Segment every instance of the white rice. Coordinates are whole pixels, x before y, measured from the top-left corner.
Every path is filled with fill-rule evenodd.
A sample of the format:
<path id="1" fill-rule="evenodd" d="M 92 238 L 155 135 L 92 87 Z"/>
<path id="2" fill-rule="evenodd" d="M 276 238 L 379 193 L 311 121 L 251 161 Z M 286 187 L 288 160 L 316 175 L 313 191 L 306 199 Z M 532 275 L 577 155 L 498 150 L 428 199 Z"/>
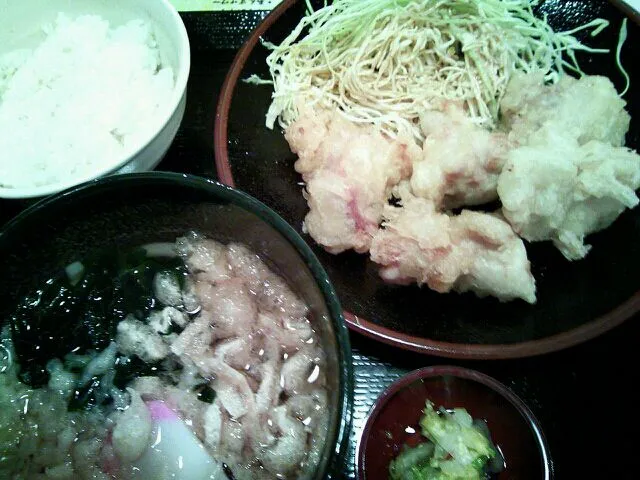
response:
<path id="1" fill-rule="evenodd" d="M 55 23 L 45 27 L 46 39 L 35 49 L 14 51 L 0 56 L 0 187 L 19 188 L 41 186 L 84 177 L 95 171 L 115 164 L 125 152 L 137 146 L 157 125 L 158 119 L 167 107 L 175 84 L 173 69 L 162 64 L 158 47 L 150 24 L 138 18 L 114 29 L 104 18 L 93 15 L 78 16 L 74 20 L 60 13 Z"/>

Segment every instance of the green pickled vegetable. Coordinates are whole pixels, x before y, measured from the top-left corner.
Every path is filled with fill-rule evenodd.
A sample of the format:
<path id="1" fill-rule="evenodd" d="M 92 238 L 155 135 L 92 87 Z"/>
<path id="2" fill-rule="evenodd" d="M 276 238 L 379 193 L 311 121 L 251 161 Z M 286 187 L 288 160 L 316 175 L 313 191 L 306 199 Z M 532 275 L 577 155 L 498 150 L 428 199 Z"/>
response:
<path id="1" fill-rule="evenodd" d="M 399 456 L 391 462 L 389 469 L 391 480 L 411 480 L 423 478 L 420 473 L 421 469 L 429 466 L 429 462 L 433 455 L 435 446 L 430 443 L 422 443 L 413 448 L 405 447 Z"/>
<path id="2" fill-rule="evenodd" d="M 499 453 L 492 443 L 487 432 L 478 426 L 465 409 L 444 410 L 436 411 L 432 402 L 427 401 L 420 421 L 421 433 L 428 441 L 411 448 L 405 445 L 401 453 L 389 465 L 389 476 L 390 480 L 479 480 L 486 479 L 492 473 L 496 473 L 503 468 L 503 462 L 499 462 Z M 494 465 L 501 465 L 497 470 Z"/>
<path id="3" fill-rule="evenodd" d="M 487 461 L 495 456 L 496 452 L 488 438 L 473 425 L 473 419 L 465 409 L 454 409 L 452 413 L 440 414 L 434 410 L 433 403 L 428 401 L 423 411 L 424 415 L 421 420 L 422 434 L 441 447 L 453 457 L 461 465 L 484 465 Z"/>

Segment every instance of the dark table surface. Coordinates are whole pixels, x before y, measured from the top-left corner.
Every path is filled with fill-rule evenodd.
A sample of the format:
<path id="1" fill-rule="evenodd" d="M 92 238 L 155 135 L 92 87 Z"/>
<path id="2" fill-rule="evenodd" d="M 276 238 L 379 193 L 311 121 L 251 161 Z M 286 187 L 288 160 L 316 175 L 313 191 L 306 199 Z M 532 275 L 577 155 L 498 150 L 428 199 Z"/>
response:
<path id="1" fill-rule="evenodd" d="M 380 344 L 356 334 L 351 335 L 356 384 L 352 452 L 371 405 L 386 386 L 408 371 L 430 365 L 457 365 L 478 370 L 494 377 L 508 386 L 527 403 L 540 422 L 550 447 L 556 478 L 607 479 L 637 478 L 637 448 L 640 444 L 640 410 L 635 392 L 640 376 L 636 354 L 640 351 L 640 317 L 636 316 L 617 328 L 591 341 L 559 352 L 531 358 L 500 361 L 460 361 L 414 354 Z M 189 82 L 185 117 L 173 145 L 157 169 L 191 173 L 216 179 L 213 151 L 213 128 L 218 94 L 225 76 L 238 48 L 267 12 L 239 12 L 182 13 L 191 40 L 192 68 Z M 30 202 L 0 200 L 0 225 L 25 208 Z M 345 469 L 345 478 L 355 478 L 352 454 Z"/>

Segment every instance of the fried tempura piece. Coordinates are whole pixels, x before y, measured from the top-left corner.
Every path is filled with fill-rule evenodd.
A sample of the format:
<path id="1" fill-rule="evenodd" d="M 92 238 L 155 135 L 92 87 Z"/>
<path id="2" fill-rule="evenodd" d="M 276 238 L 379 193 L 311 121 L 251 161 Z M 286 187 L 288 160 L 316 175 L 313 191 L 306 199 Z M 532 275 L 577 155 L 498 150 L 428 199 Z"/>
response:
<path id="1" fill-rule="evenodd" d="M 493 295 L 503 301 L 521 298 L 530 303 L 535 303 L 535 281 L 530 271 L 530 266 L 523 242 L 505 221 L 495 215 L 464 210 L 458 217 L 437 212 L 433 203 L 425 199 L 411 196 L 403 185 L 401 194 L 403 207 L 386 206 L 384 213 L 385 222 L 373 239 L 370 252 L 372 260 L 381 265 L 380 275 L 386 281 L 404 284 L 415 282 L 427 285 L 438 292 L 461 291 L 473 291 L 479 296 Z"/>
<path id="2" fill-rule="evenodd" d="M 412 139 L 391 140 L 383 135 L 373 126 L 361 126 L 347 120 L 336 112 L 308 110 L 286 129 L 285 136 L 293 152 L 298 154 L 299 159 L 294 166 L 306 183 L 306 197 L 310 210 L 304 221 L 304 229 L 321 245 L 331 253 L 339 253 L 350 248 L 361 253 L 368 251 L 373 237 L 381 221 L 383 207 L 387 202 L 391 187 L 411 175 L 413 161 L 421 152 Z"/>
<path id="3" fill-rule="evenodd" d="M 564 74 L 556 84 L 545 86 L 543 72 L 524 73 L 516 71 L 509 83 L 505 94 L 501 102 L 501 112 L 505 126 L 510 129 L 509 138 L 516 143 L 526 144 L 531 135 L 546 125 L 564 132 L 577 140 L 580 146 L 594 139 L 617 147 L 624 145 L 625 135 L 629 128 L 630 116 L 624 109 L 626 102 L 619 97 L 611 81 L 604 76 L 583 76 L 579 80 Z"/>
<path id="4" fill-rule="evenodd" d="M 588 253 L 590 246 L 584 244 L 584 237 L 590 233 L 606 228 L 616 219 L 625 208 L 632 208 L 639 203 L 635 192 L 640 186 L 640 156 L 631 150 L 597 141 L 591 141 L 581 145 L 566 132 L 560 132 L 547 126 L 531 136 L 529 144 L 511 151 L 506 165 L 499 179 L 498 190 L 503 206 L 503 213 L 519 235 L 530 241 L 551 240 L 570 261 L 582 258 Z"/>
<path id="5" fill-rule="evenodd" d="M 506 159 L 508 144 L 506 134 L 499 132 L 491 132 L 474 124 L 464 112 L 453 104 L 449 102 L 442 111 L 433 110 L 424 112 L 421 116 L 421 127 L 426 137 L 421 158 L 414 165 L 411 186 L 414 194 L 433 201 L 437 206 L 445 209 L 468 205 L 476 205 L 489 202 L 497 199 L 497 180 Z"/>

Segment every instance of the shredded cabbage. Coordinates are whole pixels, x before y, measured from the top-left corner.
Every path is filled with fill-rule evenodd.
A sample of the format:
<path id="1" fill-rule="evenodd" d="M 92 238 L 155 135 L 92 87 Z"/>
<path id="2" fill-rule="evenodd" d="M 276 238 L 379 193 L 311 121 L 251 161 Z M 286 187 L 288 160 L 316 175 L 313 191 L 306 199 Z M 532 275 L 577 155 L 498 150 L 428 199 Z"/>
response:
<path id="1" fill-rule="evenodd" d="M 621 53 L 622 47 L 627 37 L 627 18 L 624 18 L 622 22 L 619 38 L 616 50 L 616 63 L 623 76 L 625 80 L 625 87 L 619 96 L 624 96 L 628 90 L 630 85 L 630 78 L 628 73 L 622 66 L 620 56 L 621 58 Z"/>
<path id="2" fill-rule="evenodd" d="M 276 121 L 284 128 L 296 119 L 303 105 L 337 107 L 344 116 L 355 122 L 376 124 L 387 134 L 394 136 L 401 132 L 412 134 L 420 143 L 424 139 L 417 122 L 420 111 L 441 106 L 443 102 L 460 102 L 477 124 L 490 128 L 496 126 L 500 101 L 512 72 L 542 69 L 548 81 L 555 81 L 565 70 L 583 74 L 574 55 L 577 50 L 601 54 L 609 50 L 588 48 L 572 35 L 589 28 L 594 36 L 609 24 L 606 20 L 598 19 L 567 32 L 554 32 L 544 19 L 537 18 L 533 11 L 535 0 L 338 0 L 314 12 L 307 0 L 308 12 L 279 46 L 267 44 L 272 50 L 267 60 L 274 89 L 273 100 L 266 117 L 266 125 L 272 129 Z M 255 76 L 247 80 L 253 83 L 265 83 Z"/>

